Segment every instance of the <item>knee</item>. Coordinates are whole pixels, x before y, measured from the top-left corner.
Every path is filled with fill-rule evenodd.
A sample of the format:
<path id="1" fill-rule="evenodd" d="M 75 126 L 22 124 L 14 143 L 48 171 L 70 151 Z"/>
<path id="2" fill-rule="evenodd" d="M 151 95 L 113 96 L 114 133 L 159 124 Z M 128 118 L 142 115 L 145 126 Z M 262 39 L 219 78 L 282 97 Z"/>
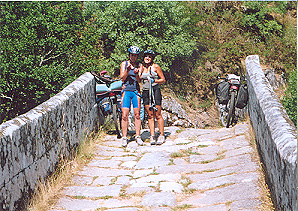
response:
<path id="1" fill-rule="evenodd" d="M 135 113 L 134 117 L 136 121 L 137 120 L 140 120 L 140 113 Z"/>
<path id="2" fill-rule="evenodd" d="M 128 121 L 128 114 L 122 113 L 122 120 L 124 121 Z"/>
<path id="3" fill-rule="evenodd" d="M 148 113 L 148 119 L 150 120 L 154 118 L 154 117 L 153 113 L 149 112 L 151 113 Z"/>
<path id="4" fill-rule="evenodd" d="M 159 120 L 163 120 L 163 118 L 161 114 L 160 115 L 156 115 L 156 120 L 158 121 Z"/>

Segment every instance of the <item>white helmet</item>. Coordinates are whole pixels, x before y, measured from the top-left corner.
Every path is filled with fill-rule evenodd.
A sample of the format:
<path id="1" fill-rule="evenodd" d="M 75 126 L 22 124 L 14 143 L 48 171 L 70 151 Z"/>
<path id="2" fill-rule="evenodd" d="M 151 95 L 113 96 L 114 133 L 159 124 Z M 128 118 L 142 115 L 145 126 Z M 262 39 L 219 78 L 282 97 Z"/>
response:
<path id="1" fill-rule="evenodd" d="M 138 54 L 142 51 L 136 46 L 131 46 L 128 50 L 129 53 L 134 54 Z"/>

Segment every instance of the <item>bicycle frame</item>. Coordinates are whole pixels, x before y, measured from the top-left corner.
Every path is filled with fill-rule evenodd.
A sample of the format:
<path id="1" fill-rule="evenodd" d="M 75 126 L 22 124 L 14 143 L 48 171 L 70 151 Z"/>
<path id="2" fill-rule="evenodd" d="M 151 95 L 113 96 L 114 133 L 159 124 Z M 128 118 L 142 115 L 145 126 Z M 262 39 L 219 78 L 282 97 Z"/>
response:
<path id="1" fill-rule="evenodd" d="M 228 82 L 230 86 L 229 91 L 229 101 L 227 105 L 221 105 L 220 114 L 220 115 L 222 122 L 223 125 L 228 128 L 231 125 L 235 122 L 235 107 L 236 99 L 238 95 L 238 91 L 241 83 L 241 77 L 234 74 L 229 74 L 226 76 L 228 77 L 222 78 L 218 76 L 218 79 L 222 79 Z"/>
<path id="2" fill-rule="evenodd" d="M 103 88 L 102 92 L 96 93 L 96 102 L 99 109 L 98 110 L 99 114 L 99 118 L 104 118 L 103 123 L 107 118 L 108 116 L 112 116 L 113 122 L 114 122 L 117 135 L 118 138 L 121 138 L 121 121 L 122 117 L 121 106 L 121 96 L 122 86 L 121 88 L 113 86 L 113 84 L 120 82 L 116 80 L 112 80 L 99 76 L 96 73 L 92 72 L 90 73 L 94 76 L 96 83 L 101 84 Z M 101 102 L 107 99 L 107 102 Z M 108 107 L 106 111 L 106 106 Z"/>
<path id="3" fill-rule="evenodd" d="M 239 89 L 240 85 L 240 76 L 238 76 L 234 74 L 228 74 L 228 75 L 226 79 L 230 84 L 230 92 L 233 91 L 237 91 Z"/>

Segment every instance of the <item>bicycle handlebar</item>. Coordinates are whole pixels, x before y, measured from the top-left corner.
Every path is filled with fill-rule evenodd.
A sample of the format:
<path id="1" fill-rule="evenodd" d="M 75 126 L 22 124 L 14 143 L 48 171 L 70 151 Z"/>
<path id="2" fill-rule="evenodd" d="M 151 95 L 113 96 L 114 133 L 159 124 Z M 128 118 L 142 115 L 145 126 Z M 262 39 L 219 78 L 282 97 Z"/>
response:
<path id="1" fill-rule="evenodd" d="M 226 81 L 228 80 L 228 75 L 225 77 L 221 77 L 220 74 L 218 74 L 217 79 L 222 79 Z M 246 81 L 246 77 L 244 76 L 240 76 L 240 81 Z"/>
<path id="2" fill-rule="evenodd" d="M 96 81 L 102 83 L 103 82 L 108 84 L 112 84 L 110 83 L 114 82 L 118 80 L 112 80 L 101 76 L 97 74 L 93 71 L 89 72 L 94 76 Z"/>

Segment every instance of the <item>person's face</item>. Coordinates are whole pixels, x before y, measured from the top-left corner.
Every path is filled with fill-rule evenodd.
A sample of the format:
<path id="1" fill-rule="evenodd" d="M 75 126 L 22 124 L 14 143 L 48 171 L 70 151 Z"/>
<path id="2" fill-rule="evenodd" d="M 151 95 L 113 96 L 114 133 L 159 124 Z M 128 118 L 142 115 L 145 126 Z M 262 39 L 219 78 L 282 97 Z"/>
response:
<path id="1" fill-rule="evenodd" d="M 135 62 L 138 56 L 138 54 L 130 54 L 130 60 L 131 62 Z"/>
<path id="2" fill-rule="evenodd" d="M 146 54 L 144 58 L 144 62 L 147 64 L 152 62 L 153 58 L 152 55 L 148 54 Z"/>

